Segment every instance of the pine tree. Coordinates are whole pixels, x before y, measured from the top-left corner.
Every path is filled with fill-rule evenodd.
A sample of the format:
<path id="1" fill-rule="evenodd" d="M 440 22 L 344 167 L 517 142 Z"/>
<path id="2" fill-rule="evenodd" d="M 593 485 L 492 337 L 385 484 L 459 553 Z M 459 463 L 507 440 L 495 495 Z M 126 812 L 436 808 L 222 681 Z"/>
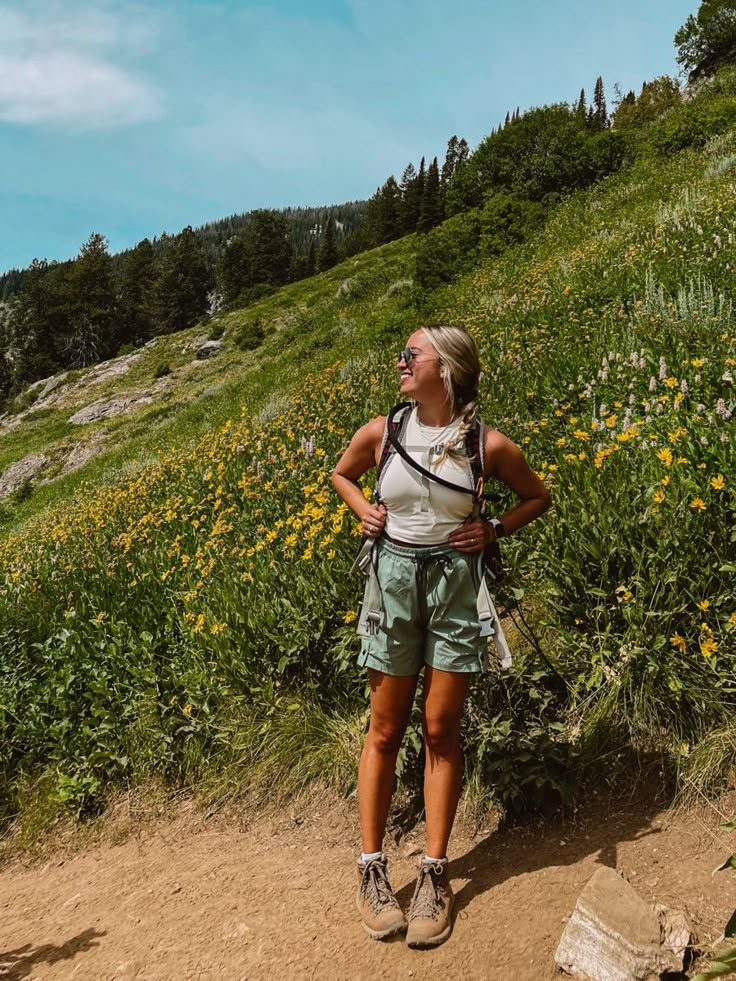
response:
<path id="1" fill-rule="evenodd" d="M 251 263 L 250 277 L 254 286 L 262 284 L 278 286 L 286 282 L 292 257 L 292 250 L 288 239 L 289 227 L 286 218 L 274 210 L 261 209 L 251 212 L 244 236 Z"/>
<path id="2" fill-rule="evenodd" d="M 402 234 L 408 234 L 415 231 L 419 215 L 420 206 L 418 176 L 411 161 L 404 170 L 399 188 L 401 193 L 400 212 Z"/>
<path id="3" fill-rule="evenodd" d="M 394 177 L 390 176 L 379 191 L 376 225 L 377 244 L 385 244 L 401 236 L 402 232 L 401 199 L 401 193 Z"/>
<path id="4" fill-rule="evenodd" d="M 602 130 L 608 127 L 608 117 L 602 77 L 600 75 L 596 81 L 595 86 L 593 104 L 595 108 L 593 116 L 594 128 Z"/>
<path id="5" fill-rule="evenodd" d="M 425 156 L 421 158 L 419 170 L 417 176 L 417 189 L 416 193 L 417 207 L 417 223 L 413 231 L 419 231 L 419 225 L 425 194 L 427 176 L 425 162 Z"/>
<path id="6" fill-rule="evenodd" d="M 60 349 L 66 325 L 66 290 L 61 290 L 59 273 L 44 260 L 34 259 L 24 274 L 22 287 L 9 301 L 6 326 L 7 348 L 11 364 L 12 389 L 17 392 L 28 383 L 52 375 L 62 364 Z"/>
<path id="7" fill-rule="evenodd" d="M 417 231 L 422 232 L 427 232 L 442 221 L 442 209 L 438 162 L 435 156 L 427 171 L 425 187 Z"/>
<path id="8" fill-rule="evenodd" d="M 317 258 L 318 271 L 323 272 L 333 267 L 338 262 L 338 256 L 335 233 L 335 225 L 333 217 L 330 215 L 327 220 L 325 227 Z"/>
<path id="9" fill-rule="evenodd" d="M 154 290 L 157 273 L 157 260 L 152 244 L 146 237 L 125 255 L 122 268 L 117 306 L 118 336 L 121 343 L 143 344 L 155 335 Z"/>
<path id="10" fill-rule="evenodd" d="M 505 117 L 504 126 L 505 129 L 510 123 L 510 113 L 508 110 Z"/>
<path id="11" fill-rule="evenodd" d="M 84 367 L 112 357 L 119 346 L 115 313 L 115 292 L 107 240 L 100 233 L 93 233 L 82 247 L 78 258 L 72 266 L 68 277 L 70 330 L 63 352 L 67 365 L 72 368 Z"/>
<path id="12" fill-rule="evenodd" d="M 211 279 L 203 250 L 191 226 L 187 226 L 182 232 L 170 241 L 161 261 L 160 272 L 156 285 L 156 302 L 159 333 L 169 333 L 191 327 L 206 314 L 209 308 L 209 291 Z"/>
<path id="13" fill-rule="evenodd" d="M 444 190 L 448 185 L 454 173 L 458 163 L 460 149 L 460 143 L 456 135 L 453 135 L 448 142 L 446 151 L 445 160 L 441 169 L 440 180 L 441 186 Z"/>
<path id="14" fill-rule="evenodd" d="M 470 153 L 469 145 L 464 138 L 459 141 L 458 148 L 458 156 L 456 168 L 465 162 L 466 162 L 469 157 Z"/>
<path id="15" fill-rule="evenodd" d="M 317 249 L 315 240 L 313 236 L 310 241 L 308 253 L 308 275 L 311 276 L 317 272 Z"/>
<path id="16" fill-rule="evenodd" d="M 580 126 L 586 126 L 587 111 L 585 89 L 581 88 L 580 94 L 576 109 L 576 118 Z"/>
<path id="17" fill-rule="evenodd" d="M 219 301 L 222 305 L 228 305 L 234 303 L 243 290 L 254 285 L 252 275 L 252 264 L 246 241 L 245 236 L 242 232 L 230 239 L 223 248 L 218 259 L 216 276 Z"/>

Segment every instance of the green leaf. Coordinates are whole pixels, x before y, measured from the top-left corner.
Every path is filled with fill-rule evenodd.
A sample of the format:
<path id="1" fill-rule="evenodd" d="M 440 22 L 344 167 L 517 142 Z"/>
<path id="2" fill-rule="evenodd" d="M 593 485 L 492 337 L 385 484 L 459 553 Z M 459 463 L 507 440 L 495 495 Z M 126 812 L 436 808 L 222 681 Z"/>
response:
<path id="1" fill-rule="evenodd" d="M 736 818 L 728 822 L 720 825 L 720 827 L 726 830 L 736 830 Z"/>
<path id="2" fill-rule="evenodd" d="M 724 929 L 724 936 L 728 938 L 736 938 L 736 911 L 735 909 Z"/>
<path id="3" fill-rule="evenodd" d="M 729 857 L 723 864 L 718 867 L 715 871 L 720 871 L 728 869 L 736 869 L 736 854 Z"/>

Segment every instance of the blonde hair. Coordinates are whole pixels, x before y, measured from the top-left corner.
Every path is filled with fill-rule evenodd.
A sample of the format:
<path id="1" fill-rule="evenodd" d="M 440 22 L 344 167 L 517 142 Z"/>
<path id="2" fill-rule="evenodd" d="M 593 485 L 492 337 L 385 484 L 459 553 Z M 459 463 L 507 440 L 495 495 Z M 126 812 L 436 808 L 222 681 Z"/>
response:
<path id="1" fill-rule="evenodd" d="M 464 328 L 452 325 L 431 324 L 421 327 L 422 331 L 436 350 L 442 367 L 442 375 L 454 418 L 459 414 L 462 422 L 452 443 L 446 446 L 438 461 L 444 460 L 447 455 L 461 456 L 467 435 L 475 423 L 477 415 L 476 403 L 481 370 L 478 350 L 473 336 Z"/>

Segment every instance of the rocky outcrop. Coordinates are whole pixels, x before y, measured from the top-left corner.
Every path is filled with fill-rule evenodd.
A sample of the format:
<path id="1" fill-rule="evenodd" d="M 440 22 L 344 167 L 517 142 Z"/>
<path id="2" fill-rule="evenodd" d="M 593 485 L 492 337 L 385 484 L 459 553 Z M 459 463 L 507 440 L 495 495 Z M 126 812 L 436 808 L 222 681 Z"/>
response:
<path id="1" fill-rule="evenodd" d="M 69 418 L 69 422 L 76 425 L 82 425 L 97 421 L 101 419 L 108 418 L 130 410 L 144 404 L 148 404 L 154 401 L 155 392 L 151 391 L 145 393 L 133 394 L 121 398 L 101 399 L 89 404 L 76 412 Z"/>
<path id="2" fill-rule="evenodd" d="M 8 496 L 19 487 L 28 479 L 33 477 L 51 462 L 49 457 L 45 453 L 34 452 L 10 465 L 0 475 L 0 498 Z"/>

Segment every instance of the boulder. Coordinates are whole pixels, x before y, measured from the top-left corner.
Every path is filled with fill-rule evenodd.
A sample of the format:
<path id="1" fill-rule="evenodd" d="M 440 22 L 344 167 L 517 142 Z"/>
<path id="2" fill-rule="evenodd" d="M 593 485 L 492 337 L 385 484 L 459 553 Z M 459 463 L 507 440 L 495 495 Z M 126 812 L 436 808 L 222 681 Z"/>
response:
<path id="1" fill-rule="evenodd" d="M 4 497 L 10 494 L 24 483 L 24 481 L 32 477 L 50 463 L 50 459 L 46 454 L 35 452 L 8 466 L 0 476 L 0 497 Z"/>
<path id="2" fill-rule="evenodd" d="M 196 354 L 196 358 L 199 360 L 207 359 L 218 352 L 222 346 L 222 341 L 218 340 L 208 340 L 197 349 Z"/>
<path id="3" fill-rule="evenodd" d="M 602 867 L 592 876 L 580 895 L 575 908 L 563 932 L 555 957 L 556 965 L 569 974 L 595 981 L 658 981 L 664 972 L 682 972 L 683 958 L 663 943 L 663 930 L 656 912 L 641 898 L 624 878 L 611 868 Z"/>

